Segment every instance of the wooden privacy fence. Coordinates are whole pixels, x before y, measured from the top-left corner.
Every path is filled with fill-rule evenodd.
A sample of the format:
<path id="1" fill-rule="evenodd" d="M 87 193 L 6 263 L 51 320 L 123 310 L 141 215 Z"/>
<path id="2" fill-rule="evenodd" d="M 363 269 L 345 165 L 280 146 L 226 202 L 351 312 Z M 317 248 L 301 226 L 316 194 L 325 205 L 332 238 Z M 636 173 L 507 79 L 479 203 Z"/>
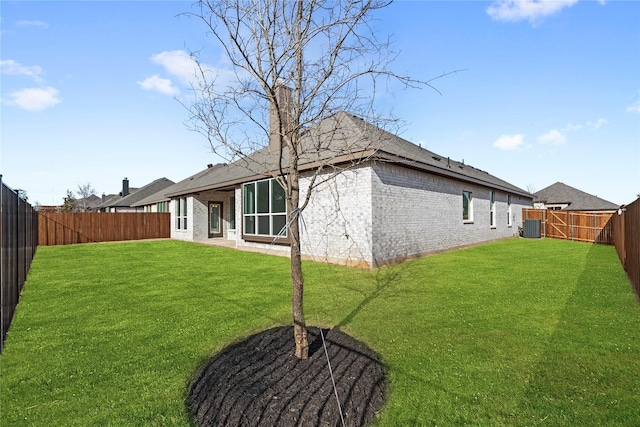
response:
<path id="1" fill-rule="evenodd" d="M 640 199 L 637 200 L 631 204 L 626 206 L 622 206 L 618 213 L 614 214 L 611 221 L 613 226 L 614 243 L 621 262 L 638 297 L 640 298 Z"/>
<path id="2" fill-rule="evenodd" d="M 44 246 L 115 241 L 153 239 L 158 238 L 170 238 L 170 213 L 92 213 L 42 213 L 38 215 L 38 244 Z"/>
<path id="3" fill-rule="evenodd" d="M 535 209 L 523 208 L 522 216 L 523 220 L 532 219 L 541 221 L 541 231 L 542 237 L 546 237 L 586 242 L 612 244 L 614 243 L 611 221 L 612 213 L 569 211 Z"/>

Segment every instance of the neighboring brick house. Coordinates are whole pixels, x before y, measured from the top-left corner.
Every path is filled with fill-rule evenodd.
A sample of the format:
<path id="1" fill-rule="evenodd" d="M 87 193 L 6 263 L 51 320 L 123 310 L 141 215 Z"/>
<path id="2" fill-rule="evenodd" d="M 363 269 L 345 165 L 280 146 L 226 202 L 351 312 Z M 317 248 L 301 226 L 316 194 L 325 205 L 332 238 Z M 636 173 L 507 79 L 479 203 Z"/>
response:
<path id="1" fill-rule="evenodd" d="M 559 210 L 586 211 L 596 211 L 613 212 L 617 210 L 619 206 L 596 196 L 592 195 L 560 182 L 555 183 L 535 193 L 534 194 L 534 208 L 538 209 Z"/>
<path id="2" fill-rule="evenodd" d="M 353 265 L 373 267 L 444 250 L 518 235 L 518 227 L 522 222 L 522 207 L 532 207 L 532 195 L 513 185 L 474 167 L 442 157 L 376 127 L 355 116 L 341 112 L 310 127 L 303 135 L 303 140 L 314 140 L 313 135 L 331 135 L 331 139 L 314 158 L 301 159 L 301 192 L 305 190 L 317 165 L 330 160 L 315 182 L 327 181 L 314 189 L 309 203 L 302 213 L 301 238 L 303 254 L 314 259 Z M 286 223 L 284 189 L 261 168 L 276 150 L 272 144 L 232 164 L 211 165 L 206 169 L 168 188 L 164 196 L 171 198 L 172 238 L 197 242 L 215 238 L 228 240 L 237 247 L 257 247 L 272 252 L 288 250 L 286 237 L 277 236 Z M 336 169 L 342 172 L 332 178 Z"/>

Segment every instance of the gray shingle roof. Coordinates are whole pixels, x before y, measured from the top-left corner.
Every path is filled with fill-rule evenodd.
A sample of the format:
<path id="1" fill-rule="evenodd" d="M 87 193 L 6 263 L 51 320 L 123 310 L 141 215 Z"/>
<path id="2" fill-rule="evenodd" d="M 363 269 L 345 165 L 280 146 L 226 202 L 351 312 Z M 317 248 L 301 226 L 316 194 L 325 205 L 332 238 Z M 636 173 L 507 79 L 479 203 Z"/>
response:
<path id="1" fill-rule="evenodd" d="M 76 207 L 81 208 L 84 206 L 86 209 L 91 210 L 97 209 L 100 204 L 102 203 L 102 199 L 98 196 L 94 194 L 84 198 L 77 199 L 76 203 Z"/>
<path id="2" fill-rule="evenodd" d="M 164 201 L 168 201 L 171 199 L 165 195 L 171 189 L 174 184 L 173 184 L 165 188 L 164 188 L 157 192 L 136 202 L 131 204 L 131 207 L 139 207 L 158 204 L 156 203 Z"/>
<path id="3" fill-rule="evenodd" d="M 534 203 L 543 203 L 547 205 L 554 204 L 570 204 L 565 210 L 593 211 L 602 210 L 616 210 L 619 206 L 596 196 L 592 195 L 560 182 L 555 183 L 535 193 L 534 194 Z"/>
<path id="4" fill-rule="evenodd" d="M 100 205 L 99 208 L 116 207 L 132 207 L 137 202 L 162 190 L 174 184 L 174 182 L 166 178 L 160 178 L 140 188 L 124 197 L 116 196 L 110 198 Z"/>
<path id="5" fill-rule="evenodd" d="M 302 143 L 305 148 L 299 162 L 301 170 L 314 168 L 321 164 L 337 165 L 369 159 L 400 164 L 406 167 L 417 169 L 469 182 L 477 183 L 527 197 L 533 197 L 528 192 L 481 170 L 436 154 L 388 132 L 380 129 L 356 116 L 341 111 L 311 126 L 302 133 Z M 220 189 L 268 175 L 277 163 L 277 153 L 272 153 L 265 147 L 240 160 L 227 165 L 221 164 L 202 171 L 172 186 L 166 196 L 177 196 L 210 189 Z M 283 166 L 288 165 L 288 159 L 285 151 L 281 160 Z"/>

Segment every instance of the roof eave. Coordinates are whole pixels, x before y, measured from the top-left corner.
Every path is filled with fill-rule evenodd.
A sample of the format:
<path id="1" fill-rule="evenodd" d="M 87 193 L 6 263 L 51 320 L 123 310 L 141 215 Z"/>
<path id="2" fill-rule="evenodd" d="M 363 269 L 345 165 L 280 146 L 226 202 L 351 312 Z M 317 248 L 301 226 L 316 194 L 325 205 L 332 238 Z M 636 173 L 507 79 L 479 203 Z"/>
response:
<path id="1" fill-rule="evenodd" d="M 325 160 L 310 162 L 300 165 L 300 171 L 303 172 L 316 169 L 322 166 L 337 166 L 341 164 L 357 164 L 367 160 L 373 160 L 391 162 L 413 169 L 419 170 L 454 179 L 465 182 L 481 185 L 524 197 L 533 200 L 533 195 L 524 191 L 508 187 L 459 173 L 452 170 L 448 170 L 417 161 L 401 157 L 381 150 L 370 149 L 346 155 L 343 155 L 332 158 L 329 163 Z M 224 181 L 203 186 L 185 189 L 165 194 L 168 198 L 187 195 L 210 190 L 219 190 L 225 188 L 260 179 L 268 178 L 271 175 L 261 174 L 253 174 L 232 180 Z M 287 169 L 282 170 L 286 173 Z"/>
<path id="2" fill-rule="evenodd" d="M 522 190 L 518 190 L 470 176 L 458 173 L 458 172 L 441 168 L 417 161 L 403 158 L 392 154 L 382 152 L 378 152 L 376 157 L 381 159 L 402 165 L 409 168 L 419 170 L 465 182 L 472 183 L 489 187 L 509 193 L 532 199 L 533 201 L 533 195 Z"/>

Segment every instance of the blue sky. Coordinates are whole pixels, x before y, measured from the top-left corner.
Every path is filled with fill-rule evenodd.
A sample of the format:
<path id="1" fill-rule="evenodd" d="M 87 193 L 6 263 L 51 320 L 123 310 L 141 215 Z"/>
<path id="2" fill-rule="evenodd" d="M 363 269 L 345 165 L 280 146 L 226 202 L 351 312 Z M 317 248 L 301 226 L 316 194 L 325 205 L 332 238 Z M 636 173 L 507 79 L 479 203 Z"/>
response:
<path id="1" fill-rule="evenodd" d="M 618 204 L 632 203 L 640 189 L 640 1 L 541 1 L 517 1 L 399 1 L 377 15 L 375 27 L 380 35 L 391 35 L 399 55 L 392 68 L 424 81 L 455 70 L 465 70 L 433 81 L 439 92 L 429 89 L 392 91 L 382 99 L 404 123 L 400 136 L 437 153 L 484 170 L 522 188 L 535 191 L 559 181 Z M 122 178 L 129 177 L 131 187 L 140 187 L 162 176 L 179 181 L 218 161 L 203 137 L 186 129 L 187 112 L 176 99 L 188 100 L 190 64 L 187 52 L 202 49 L 202 61 L 221 70 L 225 67 L 224 55 L 197 20 L 175 16 L 190 9 L 191 1 L 66 1 L 1 1 L 0 171 L 7 186 L 26 190 L 30 203 L 60 204 L 67 190 L 77 191 L 78 185 L 90 183 L 99 194 L 120 192 Z"/>

